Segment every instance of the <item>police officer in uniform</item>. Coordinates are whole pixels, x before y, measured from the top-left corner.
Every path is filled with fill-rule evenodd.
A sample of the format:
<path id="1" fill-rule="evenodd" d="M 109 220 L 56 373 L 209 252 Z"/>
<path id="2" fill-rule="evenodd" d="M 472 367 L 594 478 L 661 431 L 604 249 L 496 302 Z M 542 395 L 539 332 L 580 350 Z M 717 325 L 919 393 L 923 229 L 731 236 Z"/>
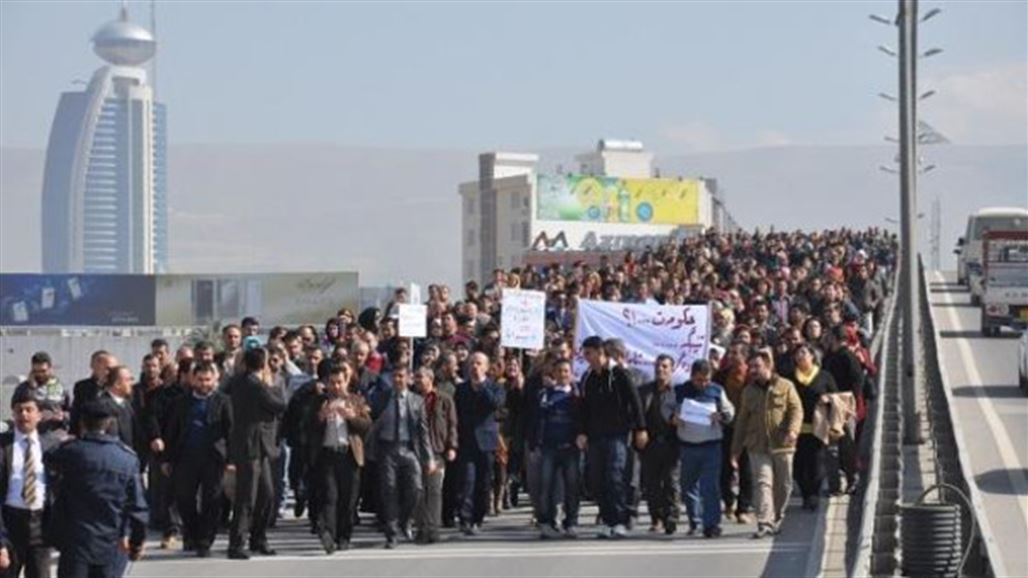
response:
<path id="1" fill-rule="evenodd" d="M 142 554 L 146 531 L 148 512 L 136 454 L 115 437 L 105 433 L 111 427 L 114 416 L 111 406 L 100 401 L 90 401 L 82 406 L 82 437 L 64 443 L 47 454 L 45 460 L 55 492 L 53 512 L 53 542 L 60 552 L 58 578 L 117 578 L 124 575 L 129 560 L 138 560 Z"/>

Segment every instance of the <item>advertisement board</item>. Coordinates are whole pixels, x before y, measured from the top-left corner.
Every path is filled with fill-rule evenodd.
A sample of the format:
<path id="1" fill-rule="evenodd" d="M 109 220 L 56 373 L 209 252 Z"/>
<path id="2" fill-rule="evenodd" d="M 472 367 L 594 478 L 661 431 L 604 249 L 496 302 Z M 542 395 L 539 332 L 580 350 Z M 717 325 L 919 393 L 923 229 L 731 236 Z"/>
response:
<path id="1" fill-rule="evenodd" d="M 153 325 L 155 321 L 155 302 L 154 277 L 138 275 L 64 274 L 0 274 L 0 325 L 9 326 L 130 326 Z"/>
<path id="2" fill-rule="evenodd" d="M 537 182 L 536 218 L 540 220 L 605 223 L 667 225 L 681 225 L 700 223 L 700 204 L 701 182 L 695 179 L 623 178 L 566 174 L 562 175 L 539 175 Z"/>
<path id="3" fill-rule="evenodd" d="M 156 282 L 157 325 L 165 326 L 191 326 L 222 322 L 237 322 L 244 316 L 256 316 L 263 325 L 292 325 L 306 323 L 320 324 L 344 307 L 357 310 L 359 303 L 358 277 L 356 273 L 336 273 L 227 274 L 219 275 L 159 275 Z"/>

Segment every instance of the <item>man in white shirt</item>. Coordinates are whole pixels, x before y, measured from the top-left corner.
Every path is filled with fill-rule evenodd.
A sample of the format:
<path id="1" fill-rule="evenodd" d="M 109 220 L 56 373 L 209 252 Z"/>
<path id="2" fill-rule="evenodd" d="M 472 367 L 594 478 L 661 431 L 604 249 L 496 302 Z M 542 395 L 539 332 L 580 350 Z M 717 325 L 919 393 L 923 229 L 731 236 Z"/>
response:
<path id="1" fill-rule="evenodd" d="M 37 399 L 25 392 L 12 398 L 12 410 L 15 426 L 13 430 L 0 435 L 0 493 L 3 497 L 1 530 L 5 530 L 9 548 L 5 557 L 0 550 L 0 567 L 6 557 L 9 562 L 7 575 L 17 577 L 24 567 L 26 578 L 50 578 L 51 547 L 43 539 L 45 519 L 49 514 L 48 484 L 42 455 L 58 442 L 54 436 L 39 434 L 38 427 L 42 416 Z"/>

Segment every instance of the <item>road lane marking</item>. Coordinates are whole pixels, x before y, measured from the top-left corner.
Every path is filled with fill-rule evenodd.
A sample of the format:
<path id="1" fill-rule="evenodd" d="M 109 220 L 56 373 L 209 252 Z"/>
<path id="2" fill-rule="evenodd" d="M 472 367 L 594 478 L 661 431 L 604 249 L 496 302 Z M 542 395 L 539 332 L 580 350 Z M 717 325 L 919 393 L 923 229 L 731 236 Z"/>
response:
<path id="1" fill-rule="evenodd" d="M 983 395 L 980 386 L 984 385 L 967 337 L 954 337 L 963 362 L 969 383 L 974 392 L 974 397 L 996 444 L 996 447 L 1015 495 L 1020 496 L 1028 496 L 1028 482 L 1014 446 L 1007 433 L 991 399 Z M 946 313 L 952 327 L 956 330 L 966 329 L 960 322 L 953 307 L 946 307 Z M 1028 498 L 1014 498 L 1020 510 L 1026 527 L 1028 527 Z M 945 283 L 945 278 L 937 270 L 934 274 L 938 282 Z M 950 294 L 946 293 L 944 298 L 948 303 L 953 304 Z"/>

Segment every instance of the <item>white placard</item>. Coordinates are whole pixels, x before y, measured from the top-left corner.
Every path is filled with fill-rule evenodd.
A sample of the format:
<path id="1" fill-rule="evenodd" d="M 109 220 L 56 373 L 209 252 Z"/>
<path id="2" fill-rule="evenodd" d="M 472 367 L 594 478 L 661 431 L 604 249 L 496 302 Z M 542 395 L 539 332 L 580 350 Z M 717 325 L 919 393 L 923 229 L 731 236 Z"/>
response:
<path id="1" fill-rule="evenodd" d="M 422 338 L 427 337 L 427 306 L 419 304 L 398 304 L 398 336 L 405 337 Z"/>
<path id="2" fill-rule="evenodd" d="M 693 361 L 707 358 L 709 343 L 709 309 L 707 305 L 657 305 L 608 302 L 579 299 L 577 308 L 574 370 L 577 377 L 583 375 L 588 366 L 582 353 L 582 342 L 587 338 L 595 335 L 604 339 L 619 338 L 624 341 L 627 351 L 626 365 L 652 379 L 656 356 L 667 353 L 675 361 L 673 380 L 677 383 L 686 381 L 689 377 Z"/>
<path id="3" fill-rule="evenodd" d="M 711 416 L 717 411 L 716 404 L 699 402 L 692 399 L 687 398 L 683 399 L 679 414 L 680 420 L 684 422 L 707 426 L 711 425 Z"/>
<path id="4" fill-rule="evenodd" d="M 501 346 L 506 347 L 538 350 L 543 349 L 545 340 L 545 293 L 541 291 L 510 289 L 503 289 L 502 297 L 501 320 Z"/>

